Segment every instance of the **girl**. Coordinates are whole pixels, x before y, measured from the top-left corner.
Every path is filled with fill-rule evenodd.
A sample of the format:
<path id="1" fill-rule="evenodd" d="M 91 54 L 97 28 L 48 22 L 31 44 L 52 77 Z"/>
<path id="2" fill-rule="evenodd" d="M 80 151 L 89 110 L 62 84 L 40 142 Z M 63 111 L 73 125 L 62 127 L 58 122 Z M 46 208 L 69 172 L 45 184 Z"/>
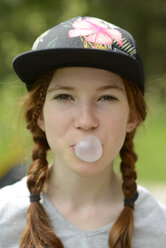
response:
<path id="1" fill-rule="evenodd" d="M 28 92 L 25 102 L 25 114 L 28 130 L 32 133 L 34 144 L 32 155 L 33 161 L 29 169 L 28 176 L 14 185 L 3 188 L 0 193 L 0 220 L 1 230 L 0 235 L 1 247 L 16 248 L 54 248 L 73 248 L 77 247 L 86 248 L 98 247 L 123 248 L 136 248 L 140 247 L 153 248 L 164 248 L 166 241 L 166 208 L 155 200 L 146 189 L 136 184 L 136 177 L 135 164 L 137 157 L 132 144 L 136 129 L 146 118 L 146 108 L 144 100 L 144 76 L 143 65 L 133 37 L 126 31 L 112 24 L 94 17 L 75 17 L 56 26 L 42 34 L 35 42 L 31 51 L 21 54 L 14 59 L 14 68 L 17 74 L 26 85 Z M 115 172 L 113 166 L 114 160 L 120 153 L 121 161 L 120 166 L 122 177 Z M 50 149 L 53 154 L 53 161 L 49 166 L 47 160 L 47 153 Z"/>

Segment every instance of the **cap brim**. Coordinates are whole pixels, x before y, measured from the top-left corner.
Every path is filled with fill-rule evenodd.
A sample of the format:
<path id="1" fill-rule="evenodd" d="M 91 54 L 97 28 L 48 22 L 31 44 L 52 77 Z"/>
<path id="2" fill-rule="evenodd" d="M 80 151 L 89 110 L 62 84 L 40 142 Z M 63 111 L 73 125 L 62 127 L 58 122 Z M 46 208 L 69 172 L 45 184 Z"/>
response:
<path id="1" fill-rule="evenodd" d="M 142 90 L 144 90 L 143 88 L 144 78 L 142 66 L 137 60 L 123 53 L 119 53 L 112 51 L 99 50 L 95 49 L 65 48 L 52 49 L 32 51 L 20 54 L 13 61 L 13 65 L 14 69 L 19 77 L 26 85 L 29 90 L 34 81 L 41 75 L 53 70 L 57 68 L 78 66 L 99 68 L 107 70 L 116 73 L 129 80 L 137 83 Z"/>

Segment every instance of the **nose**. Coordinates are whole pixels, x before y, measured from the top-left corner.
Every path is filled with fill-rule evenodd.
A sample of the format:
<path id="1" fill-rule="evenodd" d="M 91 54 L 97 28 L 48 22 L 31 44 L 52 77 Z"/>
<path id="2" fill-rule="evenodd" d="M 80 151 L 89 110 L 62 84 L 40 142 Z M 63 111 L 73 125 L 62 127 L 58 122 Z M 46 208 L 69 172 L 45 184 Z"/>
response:
<path id="1" fill-rule="evenodd" d="M 75 128 L 85 130 L 93 130 L 98 127 L 99 122 L 97 117 L 96 114 L 95 109 L 91 106 L 85 106 L 85 105 L 83 106 L 78 108 L 78 110 L 76 112 L 74 123 Z"/>

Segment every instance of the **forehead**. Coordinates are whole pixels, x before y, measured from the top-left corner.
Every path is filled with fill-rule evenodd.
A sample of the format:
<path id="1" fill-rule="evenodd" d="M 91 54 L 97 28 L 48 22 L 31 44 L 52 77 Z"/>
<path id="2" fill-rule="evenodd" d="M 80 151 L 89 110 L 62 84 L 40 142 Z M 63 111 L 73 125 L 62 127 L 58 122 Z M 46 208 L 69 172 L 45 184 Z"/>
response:
<path id="1" fill-rule="evenodd" d="M 62 86 L 60 85 L 67 86 L 71 86 L 75 88 L 83 88 L 86 86 L 95 88 L 96 87 L 102 86 L 107 84 L 108 85 L 120 87 L 124 89 L 123 81 L 121 77 L 119 75 L 106 70 L 102 69 L 87 67 L 64 67 L 66 68 L 62 68 L 56 69 L 53 75 L 52 79 L 50 83 L 49 88 L 51 88 L 55 86 Z"/>

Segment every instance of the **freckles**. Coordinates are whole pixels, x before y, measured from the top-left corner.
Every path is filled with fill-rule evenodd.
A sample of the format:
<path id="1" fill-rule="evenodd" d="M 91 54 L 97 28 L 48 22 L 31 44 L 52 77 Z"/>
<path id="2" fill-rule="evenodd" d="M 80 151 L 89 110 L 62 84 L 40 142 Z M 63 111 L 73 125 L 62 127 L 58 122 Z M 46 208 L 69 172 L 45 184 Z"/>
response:
<path id="1" fill-rule="evenodd" d="M 128 113 L 121 113 L 121 114 L 117 116 L 116 123 L 116 125 L 117 123 L 116 128 L 123 132 L 123 131 L 127 129 L 126 128 L 128 121 Z"/>
<path id="2" fill-rule="evenodd" d="M 125 136 L 125 132 L 123 132 L 119 130 L 120 131 L 113 134 L 111 143 L 112 145 L 112 151 L 115 157 L 116 156 L 119 154 L 119 153 L 124 143 Z"/>
<path id="3" fill-rule="evenodd" d="M 48 112 L 46 111 L 45 119 L 46 121 L 45 123 L 46 127 L 46 131 L 51 139 L 60 137 L 62 138 L 65 134 L 69 128 L 71 124 L 71 117 L 70 112 L 66 112 L 53 109 L 53 110 Z"/>

